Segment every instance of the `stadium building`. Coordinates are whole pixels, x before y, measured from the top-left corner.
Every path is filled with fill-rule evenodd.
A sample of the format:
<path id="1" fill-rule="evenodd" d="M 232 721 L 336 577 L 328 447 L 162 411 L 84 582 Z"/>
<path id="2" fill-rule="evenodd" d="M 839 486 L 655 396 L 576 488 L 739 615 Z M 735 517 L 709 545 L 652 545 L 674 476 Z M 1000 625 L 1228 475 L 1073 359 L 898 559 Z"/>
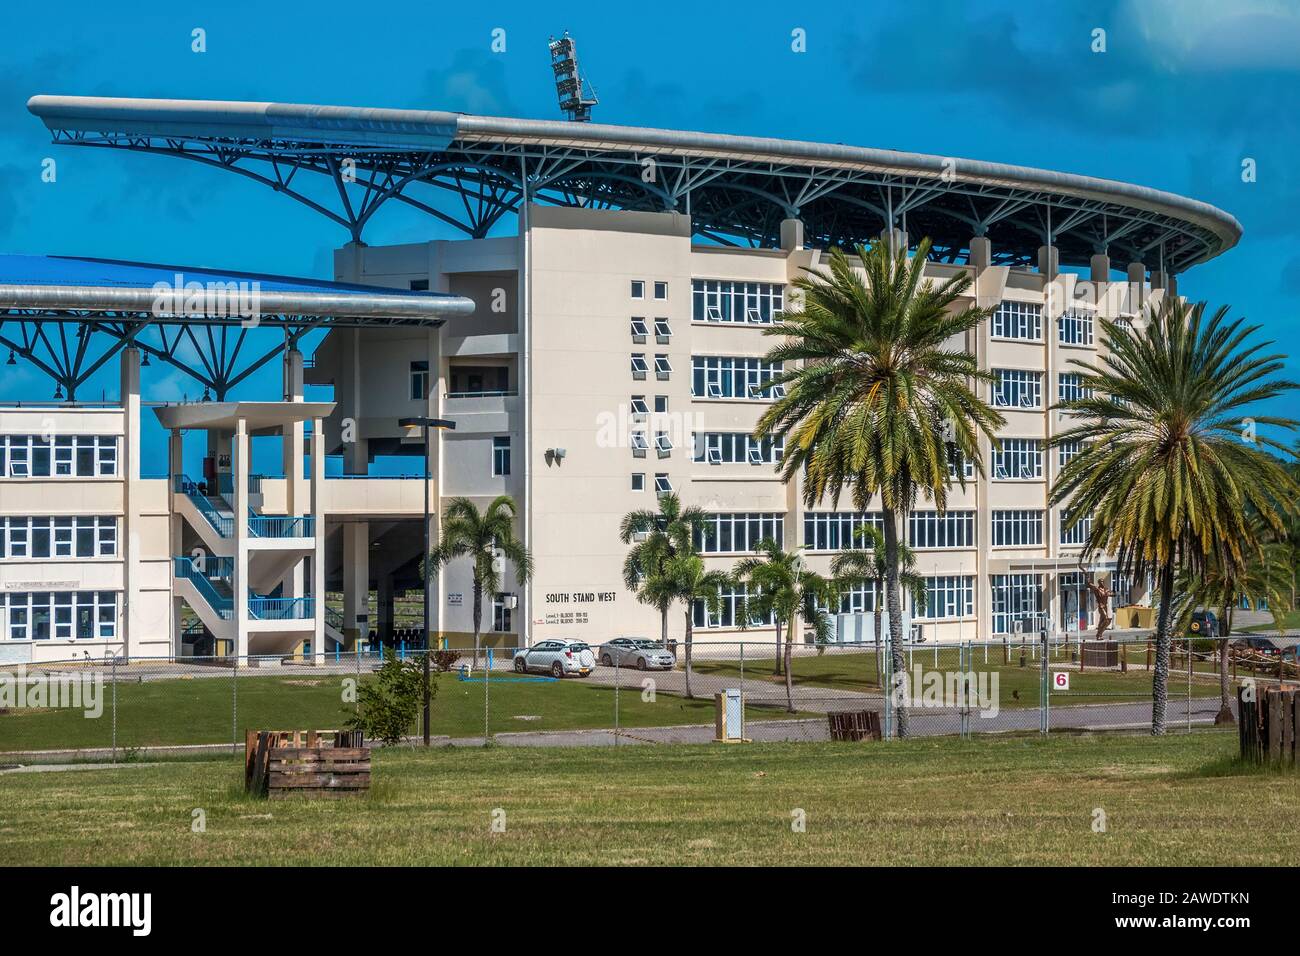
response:
<path id="1" fill-rule="evenodd" d="M 1177 275 L 1236 244 L 1239 224 L 1212 206 L 1151 189 L 1057 172 L 887 150 L 701 133 L 418 111 L 249 103 L 36 96 L 28 104 L 60 144 L 184 158 L 274 189 L 338 223 L 350 240 L 335 251 L 335 283 L 273 279 L 263 286 L 259 321 L 154 313 L 106 294 L 124 283 L 144 290 L 160 272 L 146 267 L 53 264 L 43 280 L 0 275 L 0 345 L 52 375 L 64 403 L 0 410 L 0 519 L 9 529 L 0 554 L 0 645 L 8 655 L 185 653 L 196 648 L 319 655 L 361 639 L 391 638 L 393 595 L 418 583 L 425 481 L 380 476 L 375 459 L 405 453 L 425 458 L 433 522 L 449 498 L 512 495 L 521 506 L 520 533 L 535 557 L 535 578 L 492 598 L 483 623 L 490 643 L 658 634 L 658 616 L 623 587 L 619 520 L 669 489 L 711 515 L 700 544 L 712 566 L 728 568 L 765 536 L 805 552 L 819 570 L 878 514 L 803 503 L 800 489 L 778 480 L 781 446 L 749 437 L 771 397 L 758 388 L 771 375 L 764 333 L 792 303 L 791 282 L 826 260 L 826 249 L 888 237 L 901 245 L 931 238 L 930 275 L 972 274 L 971 298 L 994 314 L 963 346 L 999 377 L 989 396 L 1006 418 L 1000 450 L 983 449 L 988 476 L 954 492 L 944 515 L 921 501 L 907 527 L 930 598 L 911 617 L 927 638 L 970 639 L 1030 629 L 1075 630 L 1095 619 L 1079 575 L 1080 530 L 1066 532 L 1047 492 L 1069 450 L 1045 446 L 1067 424 L 1050 405 L 1080 389 L 1073 359 L 1095 360 L 1103 346 L 1100 319 L 1139 321 L 1145 304 L 1176 293 Z M 151 410 L 173 437 L 171 459 L 154 480 L 138 460 L 142 367 L 149 360 L 195 377 L 208 399 Z M 122 364 L 122 399 L 107 409 L 71 402 L 91 368 L 60 358 L 50 328 Z M 453 564 L 431 586 L 434 636 L 463 646 L 472 632 L 469 568 Z M 392 205 L 465 236 L 384 247 L 363 242 L 370 219 Z M 246 441 L 256 433 L 283 437 L 285 478 L 251 474 Z M 283 394 L 233 399 L 250 363 L 283 362 Z M 700 640 L 740 638 L 733 594 L 717 616 L 694 609 Z M 202 432 L 204 474 L 180 474 L 182 436 Z M 1113 580 L 1117 604 L 1149 602 L 1147 582 Z M 424 434 L 399 424 L 414 415 L 455 422 L 455 430 Z M 867 589 L 844 595 L 843 610 L 871 610 L 877 595 Z M 233 336 L 270 345 L 232 360 Z M 204 624 L 187 635 L 180 626 L 187 603 Z M 110 551 L 81 560 L 82 538 Z M 341 474 L 325 476 L 328 457 L 342 456 Z M 771 638 L 761 625 L 743 632 L 745 639 Z"/>

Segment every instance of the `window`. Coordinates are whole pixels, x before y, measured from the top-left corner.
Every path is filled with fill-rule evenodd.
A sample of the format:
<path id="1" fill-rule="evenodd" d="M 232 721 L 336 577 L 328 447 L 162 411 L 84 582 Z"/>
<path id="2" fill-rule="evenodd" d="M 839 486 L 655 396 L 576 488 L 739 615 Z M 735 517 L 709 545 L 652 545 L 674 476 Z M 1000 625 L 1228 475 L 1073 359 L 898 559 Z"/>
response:
<path id="1" fill-rule="evenodd" d="M 1059 467 L 1063 468 L 1072 460 L 1082 452 L 1082 441 L 1074 440 L 1062 442 L 1058 447 L 1058 455 Z"/>
<path id="2" fill-rule="evenodd" d="M 710 513 L 696 528 L 694 538 L 696 548 L 703 553 L 711 554 L 755 551 L 762 540 L 769 538 L 775 541 L 778 546 L 783 546 L 784 513 L 740 513 Z"/>
<path id="3" fill-rule="evenodd" d="M 950 481 L 958 481 L 959 471 L 963 480 L 973 480 L 975 476 L 974 462 L 963 455 L 953 444 L 948 447 L 948 477 Z"/>
<path id="4" fill-rule="evenodd" d="M 492 472 L 493 476 L 508 476 L 511 472 L 511 438 L 507 436 L 495 436 L 493 440 L 493 451 Z"/>
<path id="5" fill-rule="evenodd" d="M 631 478 L 631 491 L 638 492 L 644 491 L 645 487 L 645 473 L 632 473 Z"/>
<path id="6" fill-rule="evenodd" d="M 502 592 L 497 594 L 493 601 L 493 632 L 507 632 L 511 630 L 512 616 L 512 608 L 508 605 L 514 602 L 515 594 Z"/>
<path id="7" fill-rule="evenodd" d="M 410 400 L 423 400 L 428 396 L 429 366 L 427 361 L 411 361 L 409 375 L 410 387 Z"/>
<path id="8" fill-rule="evenodd" d="M 784 286 L 780 284 L 697 279 L 692 282 L 693 300 L 693 320 L 728 323 L 769 324 L 779 319 L 784 307 Z"/>
<path id="9" fill-rule="evenodd" d="M 740 584 L 720 589 L 719 594 L 719 606 L 716 613 L 709 613 L 703 601 L 697 600 L 692 605 L 693 628 L 724 628 L 741 626 L 749 597 L 747 584 Z M 765 618 L 750 613 L 748 623 L 752 625 L 773 625 L 773 617 L 769 614 Z"/>
<path id="10" fill-rule="evenodd" d="M 876 582 L 871 581 L 843 589 L 840 594 L 838 613 L 867 613 L 875 611 L 878 597 Z"/>
<path id="11" fill-rule="evenodd" d="M 77 639 L 114 639 L 117 635 L 117 591 L 63 591 L 59 592 L 20 592 L 0 593 L 0 639 L 19 640 Z"/>
<path id="12" fill-rule="evenodd" d="M 630 294 L 632 299 L 644 299 L 645 285 L 644 280 L 631 280 L 630 289 Z"/>
<path id="13" fill-rule="evenodd" d="M 656 318 L 654 324 L 656 342 L 660 344 L 667 344 L 670 340 L 672 333 L 671 326 L 668 319 L 664 318 Z"/>
<path id="14" fill-rule="evenodd" d="M 868 524 L 879 532 L 884 525 L 880 512 L 863 513 L 845 512 L 806 512 L 804 522 L 804 547 L 814 550 L 836 550 L 868 547 L 869 543 L 860 530 Z"/>
<path id="15" fill-rule="evenodd" d="M 1041 546 L 1043 542 L 1043 510 L 993 510 L 992 515 L 992 547 L 1018 547 Z"/>
<path id="16" fill-rule="evenodd" d="M 428 279 L 414 279 L 409 281 L 409 289 L 412 291 L 417 291 L 424 292 L 429 291 L 430 284 Z"/>
<path id="17" fill-rule="evenodd" d="M 654 298 L 657 300 L 666 300 L 668 297 L 668 283 L 663 281 L 656 281 L 654 284 Z"/>
<path id="18" fill-rule="evenodd" d="M 769 400 L 779 397 L 775 388 L 764 391 L 762 387 L 784 371 L 781 363 L 771 364 L 757 358 L 722 356 L 692 356 L 692 395 L 703 398 Z"/>
<path id="19" fill-rule="evenodd" d="M 926 602 L 924 608 L 918 608 L 915 615 L 918 619 L 935 620 L 974 616 L 974 600 L 975 576 L 947 575 L 925 577 L 926 593 Z"/>
<path id="20" fill-rule="evenodd" d="M 644 353 L 632 353 L 631 358 L 630 365 L 633 378 L 637 380 L 645 380 L 648 371 L 648 367 Z"/>
<path id="21" fill-rule="evenodd" d="M 995 310 L 991 320 L 991 335 L 996 338 L 1003 338 L 1034 341 L 1042 341 L 1042 305 L 1037 303 L 1002 301 Z"/>
<path id="22" fill-rule="evenodd" d="M 669 410 L 669 400 L 667 395 L 655 395 L 655 405 L 654 409 L 657 414 L 666 414 Z"/>
<path id="23" fill-rule="evenodd" d="M 632 395 L 630 402 L 630 410 L 632 417 L 636 420 L 643 420 L 648 413 L 648 406 L 644 395 Z"/>
<path id="24" fill-rule="evenodd" d="M 1093 394 L 1092 389 L 1086 387 L 1083 382 L 1083 377 L 1081 373 L 1069 372 L 1060 372 L 1058 376 L 1058 401 L 1063 402 L 1091 398 Z"/>
<path id="25" fill-rule="evenodd" d="M 915 549 L 952 549 L 971 548 L 975 546 L 975 511 L 949 511 L 942 514 L 936 511 L 913 511 L 908 514 L 908 545 Z"/>
<path id="26" fill-rule="evenodd" d="M 1065 311 L 1057 320 L 1059 342 L 1065 345 L 1092 346 L 1094 336 L 1094 318 L 1091 310 L 1076 307 Z"/>
<path id="27" fill-rule="evenodd" d="M 630 331 L 634 342 L 641 343 L 645 343 L 648 333 L 648 328 L 644 317 L 632 317 L 630 320 Z"/>
<path id="28" fill-rule="evenodd" d="M 630 435 L 630 446 L 633 452 L 634 457 L 645 457 L 647 453 L 648 447 L 647 437 L 645 431 L 632 431 Z"/>
<path id="29" fill-rule="evenodd" d="M 669 457 L 674 446 L 667 431 L 657 431 L 655 434 L 655 446 L 659 458 Z"/>
<path id="30" fill-rule="evenodd" d="M 1036 409 L 1041 407 L 1042 373 L 1034 371 L 1010 369 L 993 369 L 997 379 L 992 386 L 992 403 L 996 407 Z"/>
<path id="31" fill-rule="evenodd" d="M 673 489 L 668 473 L 655 473 L 655 490 L 656 494 L 668 494 L 672 493 Z"/>
<path id="32" fill-rule="evenodd" d="M 737 463 L 765 464 L 780 462 L 783 452 L 783 437 L 769 437 L 759 441 L 747 432 L 696 433 L 694 460 L 698 462 L 706 461 L 710 464 Z"/>
<path id="33" fill-rule="evenodd" d="M 673 369 L 667 354 L 656 354 L 655 359 L 655 368 L 657 379 L 662 380 L 668 380 Z"/>
<path id="34" fill-rule="evenodd" d="M 80 435 L 58 436 L 52 440 L 40 435 L 0 435 L 0 478 L 57 477 L 113 477 L 117 475 L 118 448 L 116 435 Z"/>
<path id="35" fill-rule="evenodd" d="M 1000 440 L 1000 447 L 993 451 L 991 463 L 992 477 L 996 480 L 1017 480 L 1038 479 L 1042 477 L 1042 441 L 1035 439 L 1013 438 L 1004 438 Z"/>
<path id="36" fill-rule="evenodd" d="M 113 557 L 117 555 L 117 518 L 110 516 L 43 517 L 0 517 L 0 558 L 24 558 L 33 559 Z"/>
<path id="37" fill-rule="evenodd" d="M 1082 516 L 1073 527 L 1068 527 L 1072 516 L 1067 509 L 1061 513 L 1060 544 L 1071 546 L 1083 546 L 1091 532 L 1092 519 L 1090 515 Z"/>
<path id="38" fill-rule="evenodd" d="M 1042 626 L 1042 599 L 1041 576 L 1037 574 L 1015 574 L 1011 575 L 992 575 L 990 580 L 992 595 L 991 608 L 993 633 L 1033 633 Z"/>

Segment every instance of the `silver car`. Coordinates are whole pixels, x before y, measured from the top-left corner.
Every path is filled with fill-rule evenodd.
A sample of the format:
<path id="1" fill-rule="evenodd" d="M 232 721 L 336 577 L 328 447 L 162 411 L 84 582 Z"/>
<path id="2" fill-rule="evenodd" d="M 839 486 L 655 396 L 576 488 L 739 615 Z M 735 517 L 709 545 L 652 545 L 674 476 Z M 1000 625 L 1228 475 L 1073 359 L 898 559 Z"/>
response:
<path id="1" fill-rule="evenodd" d="M 633 667 L 639 670 L 664 669 L 672 669 L 676 663 L 674 655 L 665 648 L 663 644 L 649 639 L 629 638 L 615 638 L 600 647 L 600 663 L 605 666 Z"/>
<path id="2" fill-rule="evenodd" d="M 513 659 L 514 671 L 521 673 L 532 671 L 549 673 L 553 677 L 558 679 L 572 673 L 582 677 L 589 676 L 595 665 L 595 657 L 589 645 L 582 641 L 561 638 L 544 640 L 530 647 L 518 650 Z"/>

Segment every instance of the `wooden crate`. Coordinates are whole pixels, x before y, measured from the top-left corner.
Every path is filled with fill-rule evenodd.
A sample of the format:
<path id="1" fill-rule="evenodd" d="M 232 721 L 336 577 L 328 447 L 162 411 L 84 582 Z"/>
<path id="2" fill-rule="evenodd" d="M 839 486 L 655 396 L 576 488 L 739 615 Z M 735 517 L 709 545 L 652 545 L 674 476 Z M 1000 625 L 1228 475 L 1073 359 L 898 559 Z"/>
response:
<path id="1" fill-rule="evenodd" d="M 1260 762 L 1297 764 L 1297 743 L 1300 739 L 1300 689 L 1292 687 L 1264 688 L 1255 685 L 1253 699 L 1248 699 L 1247 687 L 1243 686 L 1238 688 L 1238 719 L 1240 754 L 1242 758 Z"/>
<path id="2" fill-rule="evenodd" d="M 370 781 L 370 751 L 362 745 L 361 733 L 354 731 L 246 731 L 245 789 L 259 796 L 281 797 L 295 792 L 311 796 L 339 796 L 367 791 Z"/>
<path id="3" fill-rule="evenodd" d="M 867 739 L 878 741 L 882 739 L 880 715 L 877 711 L 864 710 L 860 711 L 827 712 L 831 739 L 837 741 L 861 741 Z"/>

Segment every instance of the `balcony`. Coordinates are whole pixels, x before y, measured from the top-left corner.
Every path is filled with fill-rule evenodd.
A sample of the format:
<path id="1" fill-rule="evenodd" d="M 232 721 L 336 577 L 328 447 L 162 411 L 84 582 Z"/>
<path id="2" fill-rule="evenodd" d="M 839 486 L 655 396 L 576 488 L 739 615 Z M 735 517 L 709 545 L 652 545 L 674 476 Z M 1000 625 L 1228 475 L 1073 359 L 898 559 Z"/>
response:
<path id="1" fill-rule="evenodd" d="M 285 598 L 251 597 L 248 604 L 249 616 L 251 620 L 270 621 L 300 621 L 314 619 L 315 601 L 313 597 Z"/>
<path id="2" fill-rule="evenodd" d="M 316 516 L 265 516 L 249 512 L 248 529 L 250 537 L 261 538 L 314 538 Z"/>

